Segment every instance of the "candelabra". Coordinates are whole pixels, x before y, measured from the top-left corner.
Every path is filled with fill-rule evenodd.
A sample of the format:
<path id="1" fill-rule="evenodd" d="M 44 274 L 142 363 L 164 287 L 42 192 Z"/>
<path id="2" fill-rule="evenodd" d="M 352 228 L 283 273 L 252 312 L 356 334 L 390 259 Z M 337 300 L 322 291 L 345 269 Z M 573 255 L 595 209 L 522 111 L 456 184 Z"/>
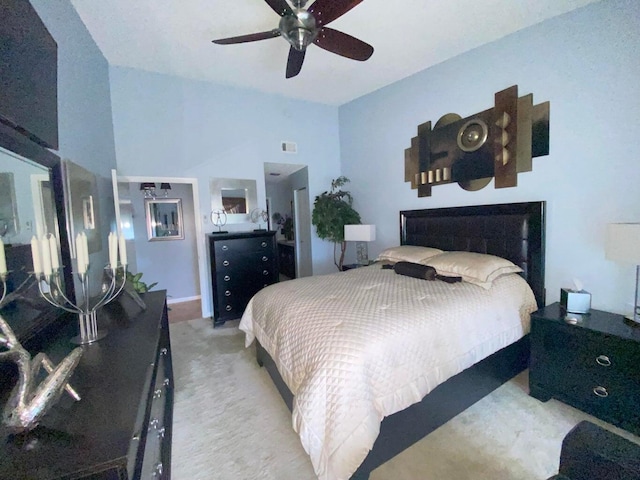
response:
<path id="1" fill-rule="evenodd" d="M 62 274 L 62 267 L 54 270 L 49 274 L 36 274 L 40 294 L 47 302 L 56 307 L 78 315 L 79 323 L 79 335 L 71 339 L 72 342 L 80 345 L 93 343 L 105 337 L 108 331 L 98 329 L 97 322 L 97 310 L 117 297 L 124 287 L 126 280 L 126 264 L 113 269 L 109 264 L 105 269 L 111 276 L 110 280 L 102 292 L 100 297 L 92 304 L 90 294 L 88 268 L 86 272 L 76 273 L 81 289 L 75 304 L 65 294 L 61 280 Z M 46 290 L 43 285 L 47 286 Z"/>
<path id="2" fill-rule="evenodd" d="M 0 295 L 0 305 L 2 305 L 2 301 L 3 302 L 6 295 L 7 289 L 6 284 L 8 273 L 8 272 L 4 271 L 6 272 L 0 272 L 0 282 L 2 285 L 2 292 Z"/>

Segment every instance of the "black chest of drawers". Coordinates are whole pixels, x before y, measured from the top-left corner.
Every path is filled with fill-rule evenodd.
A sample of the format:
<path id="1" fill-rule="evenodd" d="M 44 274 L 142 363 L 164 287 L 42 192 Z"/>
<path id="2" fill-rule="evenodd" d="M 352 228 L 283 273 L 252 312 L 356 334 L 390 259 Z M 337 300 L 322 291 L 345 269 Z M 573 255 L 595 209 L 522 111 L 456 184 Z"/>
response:
<path id="1" fill-rule="evenodd" d="M 210 258 L 213 306 L 213 314 L 214 326 L 222 324 L 227 320 L 238 319 L 242 314 L 247 304 L 253 295 L 266 286 L 278 282 L 278 253 L 274 230 L 265 232 L 247 232 L 231 234 L 208 234 L 209 254 Z"/>
<path id="2" fill-rule="evenodd" d="M 36 428 L 26 434 L 13 436 L 0 427 L 0 478 L 38 480 L 73 479 L 110 480 L 171 479 L 171 449 L 173 414 L 173 372 L 165 290 L 143 294 L 147 309 L 141 310 L 137 307 L 127 308 L 126 298 L 112 302 L 100 310 L 98 318 L 101 328 L 108 326 L 108 335 L 94 344 L 83 347 L 84 353 L 69 382 L 83 398 L 76 403 L 65 393 Z M 76 332 L 77 320 L 73 319 L 50 338 L 49 345 L 44 350 L 56 364 L 75 346 L 68 341 Z M 12 383 L 3 386 L 0 393 L 2 406 Z"/>
<path id="3" fill-rule="evenodd" d="M 636 434 L 640 434 L 640 329 L 625 324 L 623 316 L 592 309 L 589 315 L 568 316 L 579 318 L 578 324 L 571 324 L 565 321 L 566 314 L 557 303 L 532 314 L 531 335 L 530 394 L 544 402 L 552 397 Z"/>

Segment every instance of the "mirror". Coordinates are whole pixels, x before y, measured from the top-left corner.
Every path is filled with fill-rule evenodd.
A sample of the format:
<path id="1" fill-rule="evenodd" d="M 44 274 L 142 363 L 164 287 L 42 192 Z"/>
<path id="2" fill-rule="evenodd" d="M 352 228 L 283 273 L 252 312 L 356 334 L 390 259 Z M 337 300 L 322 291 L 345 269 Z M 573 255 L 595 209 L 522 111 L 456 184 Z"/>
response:
<path id="1" fill-rule="evenodd" d="M 212 211 L 219 210 L 224 210 L 227 214 L 227 223 L 235 223 L 250 222 L 249 213 L 253 209 L 257 207 L 257 194 L 256 181 L 248 179 L 212 178 L 210 182 L 211 204 Z"/>
<path id="2" fill-rule="evenodd" d="M 9 273 L 7 277 L 7 296 L 1 308 L 3 317 L 7 320 L 18 337 L 23 340 L 28 339 L 62 314 L 61 310 L 51 306 L 39 295 L 37 283 L 32 274 L 31 241 L 32 236 L 42 237 L 48 234 L 56 236 L 60 245 L 65 245 L 60 240 L 56 202 L 50 169 L 0 146 L 0 234 L 5 245 L 5 252 Z M 62 248 L 63 258 L 68 262 L 68 250 Z M 65 286 L 69 280 L 65 277 Z"/>
<path id="3" fill-rule="evenodd" d="M 145 205 L 147 228 L 148 237 L 149 241 L 178 240 L 184 239 L 184 230 L 182 216 L 182 210 L 181 199 L 173 199 L 164 198 L 160 199 L 149 199 L 145 200 Z"/>

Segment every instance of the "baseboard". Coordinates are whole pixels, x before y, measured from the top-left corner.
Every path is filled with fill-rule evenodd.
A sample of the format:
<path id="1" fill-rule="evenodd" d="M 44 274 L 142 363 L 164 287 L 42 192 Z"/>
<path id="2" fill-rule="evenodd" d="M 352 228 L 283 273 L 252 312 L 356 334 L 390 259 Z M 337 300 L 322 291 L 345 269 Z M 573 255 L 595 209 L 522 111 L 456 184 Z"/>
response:
<path id="1" fill-rule="evenodd" d="M 169 305 L 170 304 L 186 302 L 191 301 L 198 300 L 202 299 L 201 298 L 200 294 L 196 296 L 179 298 L 175 298 L 167 299 L 167 304 Z"/>

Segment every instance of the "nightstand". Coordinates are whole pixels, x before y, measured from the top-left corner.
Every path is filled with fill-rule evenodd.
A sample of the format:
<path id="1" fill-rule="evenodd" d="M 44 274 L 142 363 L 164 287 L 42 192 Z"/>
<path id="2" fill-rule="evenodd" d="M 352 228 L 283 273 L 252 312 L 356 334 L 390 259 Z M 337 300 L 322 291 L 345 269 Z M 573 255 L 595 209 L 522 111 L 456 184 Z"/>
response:
<path id="1" fill-rule="evenodd" d="M 640 434 L 640 329 L 626 324 L 623 316 L 592 309 L 589 314 L 581 315 L 567 314 L 557 302 L 531 314 L 531 352 L 529 382 L 530 395 L 542 401 L 547 401 L 552 397 L 636 434 Z M 574 325 L 566 321 L 566 317 L 579 319 Z"/>

